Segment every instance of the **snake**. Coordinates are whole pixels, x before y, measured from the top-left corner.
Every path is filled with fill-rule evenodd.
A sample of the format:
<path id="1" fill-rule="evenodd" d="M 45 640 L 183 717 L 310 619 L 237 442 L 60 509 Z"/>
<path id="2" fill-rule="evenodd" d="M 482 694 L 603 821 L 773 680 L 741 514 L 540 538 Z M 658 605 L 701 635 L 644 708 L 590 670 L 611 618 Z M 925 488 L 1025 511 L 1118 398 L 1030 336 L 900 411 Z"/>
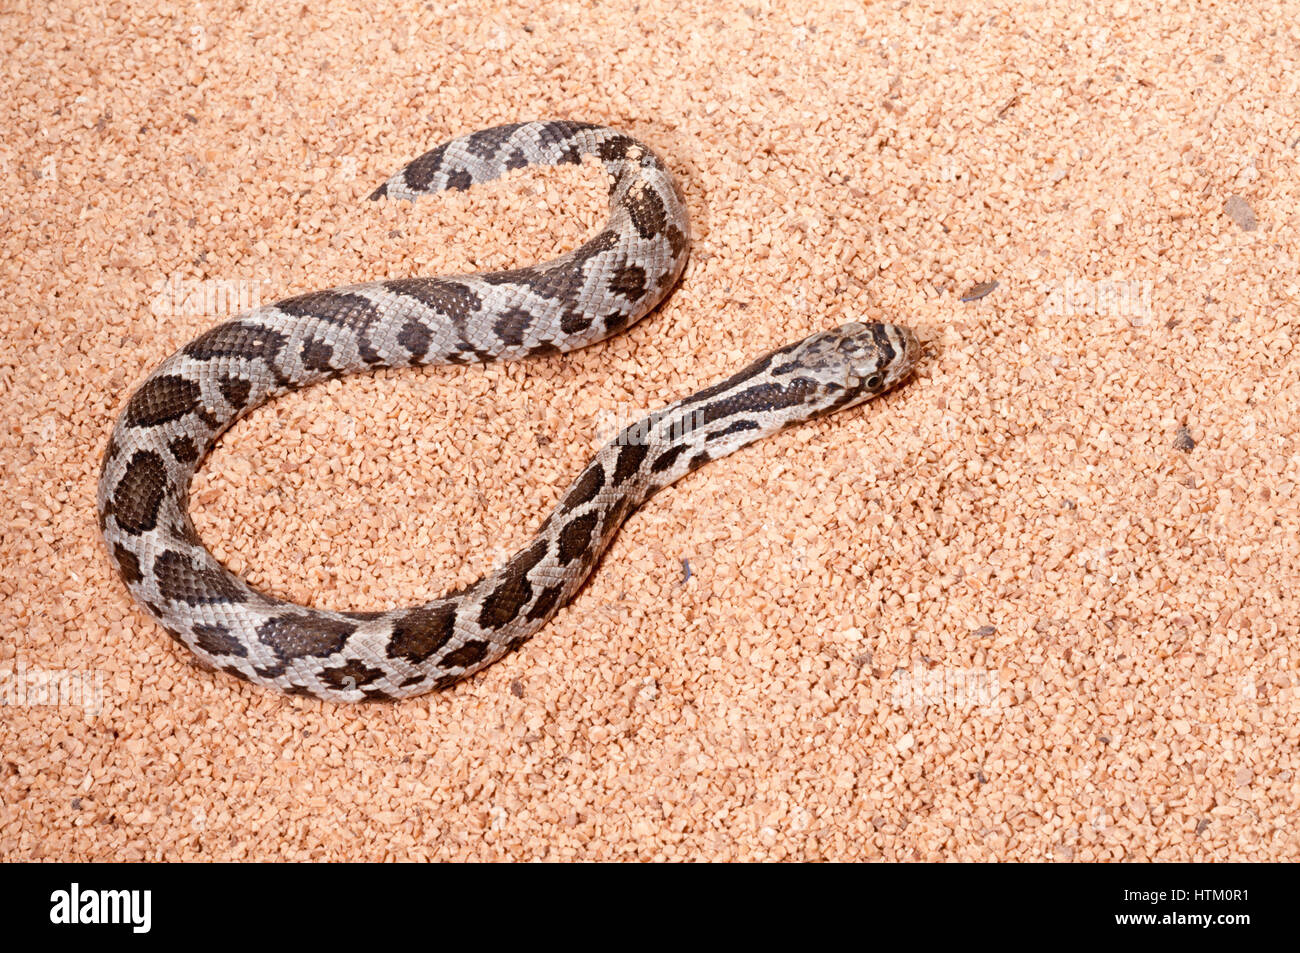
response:
<path id="1" fill-rule="evenodd" d="M 916 362 L 920 345 L 907 327 L 853 321 L 772 350 L 732 375 L 627 425 L 592 457 L 524 547 L 477 581 L 424 604 L 385 611 L 332 611 L 296 604 L 259 590 L 224 566 L 203 544 L 188 514 L 191 479 L 218 438 L 236 421 L 271 398 L 327 378 L 375 369 L 520 359 L 581 348 L 626 329 L 656 308 L 683 274 L 692 238 L 684 193 L 666 163 L 647 145 L 610 127 L 565 119 L 503 124 L 452 139 L 407 164 L 369 197 L 406 200 L 493 180 L 515 169 L 599 160 L 609 180 L 610 219 L 592 239 L 551 261 L 513 269 L 448 276 L 386 279 L 306 293 L 249 310 L 197 336 L 157 366 L 125 400 L 104 452 L 96 499 L 99 527 L 110 559 L 132 597 L 204 666 L 288 693 L 337 702 L 395 700 L 450 686 L 519 647 L 575 598 L 626 519 L 655 493 L 703 466 L 772 433 L 866 401 L 906 379 Z"/>

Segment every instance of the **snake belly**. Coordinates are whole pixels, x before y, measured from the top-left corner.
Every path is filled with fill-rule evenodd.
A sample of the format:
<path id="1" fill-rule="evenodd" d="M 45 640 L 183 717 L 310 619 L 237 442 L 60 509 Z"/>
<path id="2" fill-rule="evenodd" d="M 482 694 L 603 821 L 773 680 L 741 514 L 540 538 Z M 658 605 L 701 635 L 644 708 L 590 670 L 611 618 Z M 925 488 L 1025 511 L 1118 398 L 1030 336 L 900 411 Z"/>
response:
<path id="1" fill-rule="evenodd" d="M 106 448 L 97 496 L 99 523 L 111 559 L 133 597 L 176 639 L 210 666 L 282 691 L 334 701 L 391 700 L 446 687 L 488 665 L 528 639 L 577 593 L 627 516 L 658 490 L 704 464 L 784 427 L 866 400 L 907 376 L 917 355 L 916 339 L 904 327 L 856 323 L 806 338 L 765 355 L 735 375 L 665 408 L 624 430 L 589 462 L 527 546 L 482 579 L 423 605 L 384 612 L 335 612 L 298 605 L 259 591 L 221 565 L 199 539 L 188 514 L 190 479 L 219 436 L 246 412 L 278 395 L 329 377 L 378 368 L 504 360 L 572 350 L 594 343 L 639 321 L 664 298 L 684 269 L 691 238 L 686 206 L 673 174 L 651 149 L 617 130 L 575 121 L 542 121 L 503 125 L 451 140 L 411 162 L 370 196 L 407 199 L 487 181 L 519 167 L 579 162 L 583 156 L 597 156 L 611 177 L 609 222 L 591 241 L 547 263 L 497 272 L 377 281 L 304 294 L 251 310 L 197 337 L 159 365 L 129 397 Z"/>

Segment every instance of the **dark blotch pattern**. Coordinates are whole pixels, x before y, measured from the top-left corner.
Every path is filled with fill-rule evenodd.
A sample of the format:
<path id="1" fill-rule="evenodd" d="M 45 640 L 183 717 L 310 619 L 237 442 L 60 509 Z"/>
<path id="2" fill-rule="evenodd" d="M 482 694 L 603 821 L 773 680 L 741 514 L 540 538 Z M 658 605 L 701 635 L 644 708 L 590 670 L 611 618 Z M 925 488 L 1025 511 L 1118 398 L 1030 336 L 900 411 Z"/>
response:
<path id="1" fill-rule="evenodd" d="M 123 530 L 134 535 L 153 530 L 157 524 L 158 511 L 165 494 L 167 483 L 166 467 L 161 457 L 153 451 L 140 450 L 133 455 L 114 491 L 108 509 Z"/>
<path id="2" fill-rule="evenodd" d="M 683 444 L 678 444 L 671 447 L 658 456 L 651 464 L 651 471 L 655 473 L 659 473 L 671 468 L 678 458 L 688 447 Z"/>
<path id="3" fill-rule="evenodd" d="M 414 298 L 429 308 L 449 318 L 458 325 L 463 325 L 466 319 L 481 306 L 481 298 L 469 287 L 459 282 L 434 278 L 410 278 L 385 281 L 384 286 L 393 292 Z"/>
<path id="4" fill-rule="evenodd" d="M 387 614 L 384 610 L 361 610 L 359 611 L 349 611 L 341 613 L 351 619 L 362 621 L 371 621 Z"/>
<path id="5" fill-rule="evenodd" d="M 460 344 L 454 353 L 447 356 L 448 363 L 457 364 L 468 364 L 476 362 L 485 363 L 495 360 L 495 355 L 489 352 L 467 344 Z"/>
<path id="6" fill-rule="evenodd" d="M 119 544 L 113 544 L 113 555 L 116 563 L 124 579 L 129 583 L 137 583 L 143 578 L 140 569 L 139 559 L 132 551 Z"/>
<path id="7" fill-rule="evenodd" d="M 427 190 L 434 177 L 441 171 L 444 157 L 449 143 L 445 143 L 431 150 L 409 163 L 403 172 L 403 177 L 409 189 L 413 191 L 423 191 Z M 382 186 L 383 194 L 386 194 L 386 186 Z"/>
<path id="8" fill-rule="evenodd" d="M 186 464 L 195 462 L 199 453 L 199 448 L 192 439 L 187 436 L 178 436 L 169 442 L 168 447 L 173 456 L 179 463 Z"/>
<path id="9" fill-rule="evenodd" d="M 192 629 L 197 647 L 214 656 L 234 655 L 240 657 L 246 657 L 248 652 L 238 638 L 234 637 L 225 626 L 214 624 L 195 624 Z"/>
<path id="10" fill-rule="evenodd" d="M 560 348 L 554 342 L 548 341 L 542 341 L 528 350 L 527 355 L 537 357 L 552 355 L 559 352 Z"/>
<path id="11" fill-rule="evenodd" d="M 647 188 L 642 188 L 627 196 L 625 203 L 635 227 L 643 238 L 651 238 L 663 232 L 667 225 L 667 213 L 662 201 L 654 190 Z"/>
<path id="12" fill-rule="evenodd" d="M 245 594 L 234 577 L 214 569 L 194 565 L 188 556 L 179 552 L 168 550 L 157 556 L 152 570 L 160 592 L 166 599 L 196 605 L 219 603 L 237 603 L 245 600 Z"/>
<path id="13" fill-rule="evenodd" d="M 356 623 L 333 618 L 286 615 L 272 618 L 257 628 L 258 638 L 282 659 L 291 659 L 306 656 L 327 656 L 342 650 L 348 638 L 356 629 Z"/>
<path id="14" fill-rule="evenodd" d="M 646 293 L 646 271 L 638 265 L 625 265 L 618 268 L 611 279 L 609 285 L 611 291 L 633 301 L 641 298 Z"/>
<path id="15" fill-rule="evenodd" d="M 339 690 L 358 689 L 384 677 L 385 673 L 380 669 L 371 667 L 358 660 L 350 660 L 343 665 L 323 670 L 320 674 L 321 681 L 330 687 Z"/>
<path id="16" fill-rule="evenodd" d="M 219 383 L 219 388 L 223 396 L 234 408 L 239 409 L 245 407 L 251 388 L 251 383 L 243 378 L 228 376 L 221 379 Z"/>
<path id="17" fill-rule="evenodd" d="M 669 225 L 666 229 L 665 234 L 669 244 L 671 253 L 674 260 L 680 260 L 687 250 L 689 245 L 689 241 L 685 233 L 675 225 Z"/>
<path id="18" fill-rule="evenodd" d="M 360 295 L 334 291 L 321 291 L 305 294 L 277 302 L 275 307 L 291 316 L 318 319 L 350 328 L 366 327 L 380 316 L 374 304 Z"/>
<path id="19" fill-rule="evenodd" d="M 540 126 L 537 135 L 537 141 L 542 148 L 565 142 L 577 133 L 587 130 L 598 128 L 595 124 L 576 121 L 558 121 Z"/>
<path id="20" fill-rule="evenodd" d="M 712 458 L 707 451 L 701 451 L 691 459 L 688 465 L 690 471 L 696 470 L 708 463 Z"/>
<path id="21" fill-rule="evenodd" d="M 612 232 L 604 231 L 587 243 L 555 263 L 528 268 L 485 273 L 479 276 L 480 280 L 493 285 L 514 284 L 521 285 L 537 296 L 560 302 L 575 302 L 581 300 L 583 287 L 587 280 L 585 268 L 594 258 L 614 248 L 618 237 Z"/>
<path id="22" fill-rule="evenodd" d="M 243 358 L 247 357 L 272 362 L 286 339 L 277 332 L 246 321 L 234 320 L 218 326 L 198 337 L 183 349 L 185 354 L 197 360 L 207 360 L 225 357 Z"/>
<path id="23" fill-rule="evenodd" d="M 389 657 L 403 659 L 414 664 L 422 664 L 451 639 L 454 633 L 455 607 L 447 602 L 410 610 L 394 627 L 394 633 L 387 649 Z"/>
<path id="24" fill-rule="evenodd" d="M 418 359 L 424 358 L 432 341 L 432 336 L 429 330 L 421 323 L 414 321 L 406 321 L 398 335 L 398 343 L 412 354 L 413 358 Z"/>
<path id="25" fill-rule="evenodd" d="M 503 311 L 494 324 L 493 329 L 497 336 L 508 346 L 515 347 L 522 345 L 525 335 L 535 318 L 531 312 L 521 308 L 516 308 Z"/>
<path id="26" fill-rule="evenodd" d="M 707 434 L 705 440 L 709 442 L 737 433 L 748 431 L 756 430 L 759 426 L 756 421 L 748 419 L 741 419 L 734 422 L 725 427 Z"/>
<path id="27" fill-rule="evenodd" d="M 525 123 L 511 123 L 485 129 L 470 135 L 465 140 L 465 148 L 471 153 L 481 158 L 488 159 L 492 158 L 509 139 Z"/>
<path id="28" fill-rule="evenodd" d="M 592 512 L 576 517 L 564 526 L 560 533 L 559 540 L 558 558 L 561 564 L 567 565 L 584 553 L 590 545 L 599 517 L 597 513 Z"/>
<path id="29" fill-rule="evenodd" d="M 564 499 L 563 506 L 568 509 L 575 509 L 594 500 L 606 481 L 603 467 L 598 463 L 592 463 L 570 490 Z"/>
<path id="30" fill-rule="evenodd" d="M 616 162 L 624 159 L 629 149 L 637 144 L 630 137 L 619 135 L 610 138 L 601 143 L 598 148 L 599 158 L 604 162 Z"/>
<path id="31" fill-rule="evenodd" d="M 553 610 L 562 591 L 562 586 L 558 584 L 544 588 L 527 614 L 527 619 L 534 622 L 548 617 Z"/>
<path id="32" fill-rule="evenodd" d="M 332 346 L 326 342 L 315 339 L 309 339 L 303 342 L 300 355 L 303 366 L 308 371 L 328 372 L 334 369 L 332 364 L 333 352 Z"/>
<path id="33" fill-rule="evenodd" d="M 613 486 L 620 486 L 638 471 L 649 451 L 649 445 L 644 442 L 638 441 L 625 444 L 620 448 L 611 482 Z"/>
<path id="34" fill-rule="evenodd" d="M 514 620 L 522 608 L 532 599 L 533 591 L 527 575 L 547 554 L 548 540 L 538 539 L 527 549 L 512 559 L 505 568 L 501 580 L 495 589 L 484 599 L 479 618 L 479 624 L 486 628 L 497 629 Z"/>
<path id="35" fill-rule="evenodd" d="M 607 513 L 605 519 L 605 533 L 610 534 L 613 530 L 622 525 L 628 514 L 634 507 L 632 498 L 624 496 Z"/>
<path id="36" fill-rule="evenodd" d="M 611 335 L 621 330 L 631 319 L 631 312 L 617 312 L 605 316 L 604 323 L 606 335 Z"/>
<path id="37" fill-rule="evenodd" d="M 575 335 L 590 329 L 593 320 L 589 314 L 576 310 L 570 310 L 561 316 L 561 330 L 567 335 Z"/>
<path id="38" fill-rule="evenodd" d="M 487 654 L 491 647 L 491 643 L 484 641 L 468 642 L 444 656 L 441 660 L 441 664 L 448 667 L 469 667 L 481 661 Z"/>
<path id="39" fill-rule="evenodd" d="M 162 375 L 146 381 L 130 398 L 125 411 L 127 423 L 133 426 L 154 426 L 180 419 L 189 413 L 198 405 L 200 398 L 200 386 L 195 382 L 178 376 Z"/>

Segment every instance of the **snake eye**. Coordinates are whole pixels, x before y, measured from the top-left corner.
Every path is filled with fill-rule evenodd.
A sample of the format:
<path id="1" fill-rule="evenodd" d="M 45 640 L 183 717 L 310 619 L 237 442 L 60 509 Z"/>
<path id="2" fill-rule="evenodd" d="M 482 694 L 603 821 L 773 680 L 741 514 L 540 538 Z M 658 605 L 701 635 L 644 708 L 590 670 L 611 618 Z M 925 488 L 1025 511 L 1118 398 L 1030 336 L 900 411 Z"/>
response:
<path id="1" fill-rule="evenodd" d="M 865 384 L 870 389 L 876 389 L 881 385 L 882 379 L 880 374 L 874 374 L 866 379 Z"/>

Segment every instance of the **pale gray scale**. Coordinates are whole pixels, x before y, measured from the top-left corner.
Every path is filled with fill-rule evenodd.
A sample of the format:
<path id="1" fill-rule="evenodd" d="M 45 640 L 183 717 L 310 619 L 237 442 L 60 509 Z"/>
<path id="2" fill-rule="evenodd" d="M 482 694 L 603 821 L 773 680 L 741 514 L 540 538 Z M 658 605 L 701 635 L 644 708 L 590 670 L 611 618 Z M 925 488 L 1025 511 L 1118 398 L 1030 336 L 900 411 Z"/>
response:
<path id="1" fill-rule="evenodd" d="M 242 315 L 167 359 L 140 388 L 136 423 L 120 417 L 101 477 L 98 499 L 104 533 L 129 589 L 159 621 L 204 660 L 267 685 L 341 701 L 414 695 L 479 670 L 526 640 L 572 599 L 628 515 L 654 492 L 698 466 L 797 421 L 857 403 L 893 385 L 909 371 L 917 349 L 910 333 L 882 326 L 849 325 L 781 349 L 732 377 L 648 418 L 640 429 L 651 444 L 632 452 L 616 443 L 603 449 L 570 489 L 531 544 L 476 584 L 422 607 L 362 617 L 293 605 L 257 591 L 227 571 L 196 537 L 187 513 L 190 478 L 224 428 L 264 400 L 330 374 L 386 366 L 523 356 L 542 345 L 570 351 L 640 319 L 658 303 L 684 266 L 690 231 L 680 191 L 662 163 L 644 147 L 611 130 L 560 123 L 533 123 L 464 138 L 409 165 L 385 186 L 389 196 L 433 191 L 472 175 L 494 177 L 522 162 L 570 162 L 578 154 L 600 153 L 611 175 L 612 218 L 596 240 L 554 261 L 515 272 L 410 282 L 372 282 L 291 299 Z M 665 421 L 687 409 L 706 412 L 708 428 L 672 433 Z M 173 456 L 173 440 L 186 452 Z"/>
<path id="2" fill-rule="evenodd" d="M 552 122 L 525 123 L 489 155 L 482 155 L 470 148 L 478 133 L 451 140 L 442 146 L 437 171 L 429 174 L 427 184 L 416 184 L 408 181 L 408 170 L 428 160 L 428 154 L 394 175 L 385 184 L 385 192 L 389 198 L 413 200 L 419 196 L 491 181 L 519 167 L 513 160 L 521 155 L 527 165 L 555 165 L 575 154 L 596 154 L 602 143 L 621 135 L 613 130 L 601 129 L 576 130 L 559 136 L 546 134 L 548 130 L 555 130 L 559 124 Z"/>

